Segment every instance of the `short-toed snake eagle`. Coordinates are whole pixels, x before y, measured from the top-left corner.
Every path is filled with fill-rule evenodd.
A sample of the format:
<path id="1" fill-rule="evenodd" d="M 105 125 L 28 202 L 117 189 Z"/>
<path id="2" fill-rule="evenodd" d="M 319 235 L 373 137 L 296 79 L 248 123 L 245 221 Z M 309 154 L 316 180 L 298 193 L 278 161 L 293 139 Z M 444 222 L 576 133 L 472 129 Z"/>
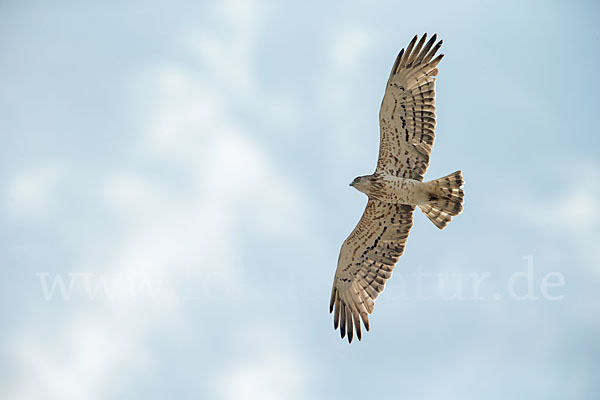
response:
<path id="1" fill-rule="evenodd" d="M 377 167 L 372 175 L 357 177 L 350 185 L 367 195 L 369 199 L 365 210 L 358 224 L 342 245 L 333 284 L 329 311 L 334 313 L 334 329 L 340 328 L 341 337 L 352 341 L 354 333 L 361 339 L 361 321 L 368 332 L 369 328 L 368 315 L 373 312 L 375 300 L 382 291 L 404 249 L 412 224 L 412 213 L 417 206 L 438 228 L 443 229 L 452 219 L 462 211 L 464 194 L 461 188 L 463 181 L 460 170 L 434 181 L 423 182 L 434 140 L 436 123 L 435 104 L 435 82 L 438 71 L 437 67 L 444 54 L 434 57 L 442 44 L 441 40 L 436 43 L 436 34 L 427 43 L 426 34 L 417 42 L 418 36 L 414 37 L 406 49 L 402 49 L 396 59 L 388 80 L 379 115 L 380 123 L 380 146 Z"/>

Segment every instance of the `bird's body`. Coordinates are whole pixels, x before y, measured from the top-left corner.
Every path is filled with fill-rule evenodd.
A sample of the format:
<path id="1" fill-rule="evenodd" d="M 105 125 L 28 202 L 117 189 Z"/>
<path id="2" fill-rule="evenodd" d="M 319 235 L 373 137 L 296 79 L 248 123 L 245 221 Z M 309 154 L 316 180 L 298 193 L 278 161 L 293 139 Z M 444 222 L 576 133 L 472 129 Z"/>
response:
<path id="1" fill-rule="evenodd" d="M 381 135 L 378 163 L 374 174 L 356 178 L 350 185 L 370 197 L 366 208 L 357 226 L 344 242 L 341 249 L 331 295 L 330 312 L 334 312 L 334 329 L 339 327 L 342 338 L 347 335 L 350 343 L 355 332 L 361 340 L 361 322 L 369 330 L 368 315 L 373 312 L 375 300 L 382 291 L 404 249 L 412 223 L 413 210 L 417 207 L 439 228 L 443 229 L 453 217 L 461 213 L 464 194 L 461 188 L 463 184 L 461 170 L 430 182 L 423 182 L 435 136 L 436 117 L 435 112 L 435 77 L 438 72 L 437 66 L 444 55 L 434 57 L 443 42 L 436 43 L 436 34 L 425 45 L 426 33 L 418 43 L 415 35 L 406 50 L 402 49 L 395 62 L 389 78 L 379 114 Z"/>
<path id="2" fill-rule="evenodd" d="M 422 205 L 427 204 L 431 196 L 428 190 L 427 183 L 421 182 L 413 179 L 405 178 L 387 174 L 375 174 L 367 176 L 361 177 L 360 181 L 352 185 L 360 191 L 368 195 L 370 199 L 375 199 L 387 203 L 394 203 L 412 205 Z"/>

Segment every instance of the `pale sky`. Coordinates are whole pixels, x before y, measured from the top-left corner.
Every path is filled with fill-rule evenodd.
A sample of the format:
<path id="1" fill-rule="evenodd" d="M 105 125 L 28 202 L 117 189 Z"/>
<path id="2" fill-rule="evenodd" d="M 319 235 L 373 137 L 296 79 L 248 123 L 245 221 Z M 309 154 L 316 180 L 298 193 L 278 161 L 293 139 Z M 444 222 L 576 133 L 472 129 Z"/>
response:
<path id="1" fill-rule="evenodd" d="M 600 61 L 599 8 L 594 2 L 531 1 L 325 2 L 232 0 L 200 2 L 5 2 L 0 6 L 0 257 L 3 275 L 0 288 L 0 399 L 331 399 L 335 398 L 472 399 L 597 399 L 600 395 L 600 265 L 597 248 L 600 238 L 600 136 L 596 127 Z M 408 245 L 371 317 L 371 331 L 350 345 L 334 331 L 328 303 L 340 245 L 361 216 L 367 197 L 347 185 L 355 177 L 373 172 L 378 150 L 378 112 L 388 73 L 399 50 L 424 31 L 444 39 L 437 89 L 437 137 L 426 179 L 435 179 L 461 168 L 465 181 L 465 211 L 441 232 L 417 210 Z"/>

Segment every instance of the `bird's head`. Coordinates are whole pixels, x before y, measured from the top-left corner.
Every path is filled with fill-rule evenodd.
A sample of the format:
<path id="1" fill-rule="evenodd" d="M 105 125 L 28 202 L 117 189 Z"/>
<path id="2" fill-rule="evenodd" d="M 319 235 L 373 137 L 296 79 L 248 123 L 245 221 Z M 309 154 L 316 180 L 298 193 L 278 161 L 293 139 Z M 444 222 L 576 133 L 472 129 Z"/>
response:
<path id="1" fill-rule="evenodd" d="M 369 188 L 371 184 L 371 180 L 372 176 L 368 175 L 370 176 L 360 176 L 355 178 L 349 185 L 360 191 L 364 193 L 367 193 L 368 189 Z"/>

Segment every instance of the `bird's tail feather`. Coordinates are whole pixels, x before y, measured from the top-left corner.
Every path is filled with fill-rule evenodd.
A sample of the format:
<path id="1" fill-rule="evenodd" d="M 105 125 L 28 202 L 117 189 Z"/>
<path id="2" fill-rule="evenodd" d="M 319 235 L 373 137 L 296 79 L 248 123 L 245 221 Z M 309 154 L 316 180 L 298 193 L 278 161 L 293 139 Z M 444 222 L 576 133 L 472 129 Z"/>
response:
<path id="1" fill-rule="evenodd" d="M 456 171 L 450 175 L 425 183 L 427 192 L 430 195 L 428 204 L 418 206 L 424 214 L 440 229 L 444 229 L 453 217 L 461 213 L 463 209 L 464 191 L 460 188 L 464 183 L 462 176 L 461 171 Z"/>

